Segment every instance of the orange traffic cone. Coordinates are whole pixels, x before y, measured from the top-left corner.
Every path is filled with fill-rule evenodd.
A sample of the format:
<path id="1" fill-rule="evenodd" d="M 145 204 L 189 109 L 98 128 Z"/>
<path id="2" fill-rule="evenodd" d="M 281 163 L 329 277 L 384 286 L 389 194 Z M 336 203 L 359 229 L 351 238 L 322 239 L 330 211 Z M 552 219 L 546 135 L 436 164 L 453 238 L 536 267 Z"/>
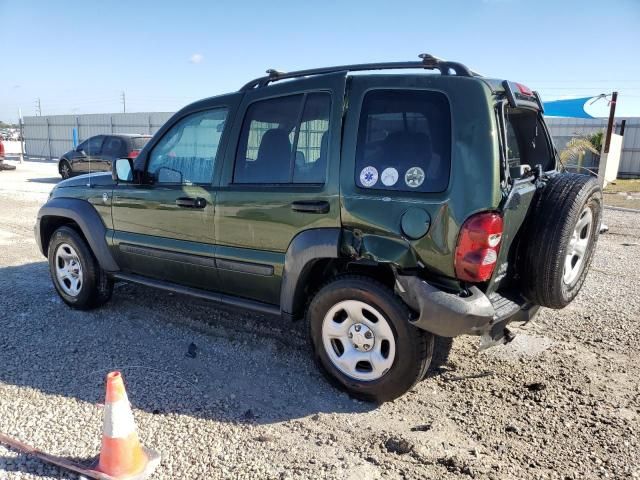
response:
<path id="1" fill-rule="evenodd" d="M 159 454 L 143 447 L 139 441 L 133 416 L 120 372 L 112 372 L 107 375 L 106 384 L 106 395 L 102 442 L 102 446 L 96 470 L 116 479 L 139 480 L 147 478 L 155 469 L 161 460 Z"/>

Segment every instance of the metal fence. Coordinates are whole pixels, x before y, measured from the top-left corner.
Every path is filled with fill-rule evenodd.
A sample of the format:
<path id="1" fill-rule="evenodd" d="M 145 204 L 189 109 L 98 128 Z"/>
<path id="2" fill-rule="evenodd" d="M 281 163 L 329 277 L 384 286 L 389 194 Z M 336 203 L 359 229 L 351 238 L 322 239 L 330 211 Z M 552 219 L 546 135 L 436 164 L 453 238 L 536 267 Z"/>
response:
<path id="1" fill-rule="evenodd" d="M 545 118 L 558 150 L 562 150 L 570 139 L 579 135 L 587 135 L 601 131 L 606 131 L 607 119 L 586 119 L 564 118 Z M 618 174 L 619 178 L 632 177 L 640 177 L 640 117 L 626 118 L 626 124 L 624 132 L 622 152 Z M 597 159 L 589 154 L 585 157 L 585 167 L 597 167 Z M 622 119 L 617 117 L 615 123 L 616 127 L 615 132 L 619 133 Z"/>
<path id="2" fill-rule="evenodd" d="M 69 115 L 30 117 L 25 117 L 24 124 L 25 151 L 28 156 L 51 158 L 58 158 L 67 151 L 73 148 L 73 129 L 78 128 L 78 142 L 94 135 L 113 133 L 135 133 L 154 134 L 173 113 L 167 112 L 148 113 Z M 569 139 L 577 135 L 589 134 L 606 129 L 607 119 L 593 119 L 547 118 L 546 120 L 558 149 L 562 151 Z M 640 177 L 640 117 L 626 118 L 622 153 L 619 170 L 619 177 Z M 622 119 L 618 118 L 616 124 L 619 128 Z"/>
<path id="3" fill-rule="evenodd" d="M 173 113 L 167 112 L 155 112 L 151 113 L 94 114 L 82 115 L 63 115 L 24 117 L 25 154 L 28 156 L 50 158 L 55 159 L 73 148 L 73 128 L 77 129 L 79 142 L 97 134 L 126 133 L 153 134 L 161 127 Z"/>

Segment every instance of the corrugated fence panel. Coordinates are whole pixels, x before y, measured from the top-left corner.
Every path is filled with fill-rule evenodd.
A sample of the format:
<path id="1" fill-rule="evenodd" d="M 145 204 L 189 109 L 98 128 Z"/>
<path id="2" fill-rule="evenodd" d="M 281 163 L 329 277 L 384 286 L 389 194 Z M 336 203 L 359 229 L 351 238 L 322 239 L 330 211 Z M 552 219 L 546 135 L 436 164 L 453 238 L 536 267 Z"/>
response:
<path id="1" fill-rule="evenodd" d="M 112 115 L 108 114 L 91 114 L 87 115 L 79 115 L 78 118 L 79 130 L 78 134 L 80 142 L 92 136 L 100 134 L 108 134 L 112 132 L 112 120 L 111 122 Z"/>
<path id="2" fill-rule="evenodd" d="M 126 133 L 153 134 L 174 114 L 170 112 L 142 112 L 144 113 L 68 115 L 25 117 L 24 122 L 25 152 L 27 156 L 51 158 L 56 159 L 73 148 L 73 129 L 78 128 L 78 141 L 81 142 L 92 136 L 99 134 Z"/>
<path id="3" fill-rule="evenodd" d="M 570 139 L 578 135 L 586 135 L 602 131 L 606 131 L 607 123 L 607 119 L 589 119 L 555 118 L 550 117 L 545 119 L 553 138 L 557 148 L 561 151 Z M 618 175 L 621 177 L 640 177 L 640 118 L 635 117 L 626 119 L 622 153 Z M 619 132 L 622 118 L 616 118 L 616 131 Z"/>
<path id="4" fill-rule="evenodd" d="M 148 115 L 150 115 L 152 134 L 154 134 L 174 113 L 168 112 L 155 112 Z"/>
<path id="5" fill-rule="evenodd" d="M 51 149 L 51 155 L 54 157 L 59 157 L 73 148 L 73 129 L 76 125 L 76 116 L 72 115 L 62 115 L 58 116 L 47 117 L 49 121 L 49 129 Z"/>
<path id="6" fill-rule="evenodd" d="M 91 136 L 99 134 L 124 133 L 154 134 L 171 116 L 172 112 L 143 112 L 139 113 L 90 114 L 86 115 L 64 115 L 44 117 L 24 117 L 25 153 L 30 156 L 57 158 L 73 147 L 73 128 L 78 126 L 78 140 L 82 141 Z M 606 129 L 607 119 L 587 119 L 553 118 L 549 117 L 546 120 L 558 149 L 563 149 L 570 138 L 579 135 L 589 134 Z M 619 175 L 623 177 L 640 177 L 640 118 L 627 118 Z M 622 119 L 615 119 L 618 128 Z"/>

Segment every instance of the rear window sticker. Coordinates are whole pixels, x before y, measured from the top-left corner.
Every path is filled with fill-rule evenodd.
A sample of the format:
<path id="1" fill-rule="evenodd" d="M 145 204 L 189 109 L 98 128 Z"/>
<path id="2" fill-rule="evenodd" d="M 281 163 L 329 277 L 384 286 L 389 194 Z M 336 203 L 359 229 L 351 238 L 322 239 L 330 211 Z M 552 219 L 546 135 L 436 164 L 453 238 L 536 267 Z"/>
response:
<path id="1" fill-rule="evenodd" d="M 365 187 L 371 187 L 377 183 L 378 179 L 378 172 L 376 168 L 372 166 L 367 166 L 361 171 L 360 176 L 360 180 L 361 184 Z"/>
<path id="2" fill-rule="evenodd" d="M 412 188 L 418 188 L 424 182 L 425 176 L 423 169 L 419 167 L 412 167 L 407 170 L 405 177 L 405 181 L 406 185 Z"/>
<path id="3" fill-rule="evenodd" d="M 386 186 L 392 186 L 396 184 L 398 180 L 399 176 L 397 169 L 390 167 L 383 170 L 381 176 L 381 182 Z"/>

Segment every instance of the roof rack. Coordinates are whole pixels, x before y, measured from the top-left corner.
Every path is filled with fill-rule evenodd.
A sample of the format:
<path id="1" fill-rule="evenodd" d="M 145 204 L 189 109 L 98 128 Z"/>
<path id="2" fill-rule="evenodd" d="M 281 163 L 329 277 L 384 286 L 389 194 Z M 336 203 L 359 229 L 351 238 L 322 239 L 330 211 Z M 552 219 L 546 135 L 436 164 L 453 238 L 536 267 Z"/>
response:
<path id="1" fill-rule="evenodd" d="M 453 70 L 457 76 L 471 77 L 474 76 L 482 76 L 460 63 L 444 60 L 428 54 L 424 53 L 419 55 L 420 61 L 372 63 L 317 68 L 290 72 L 281 72 L 274 69 L 270 69 L 266 71 L 267 75 L 253 80 L 243 86 L 239 91 L 245 91 L 266 86 L 270 83 L 281 80 L 295 78 L 341 72 L 376 70 L 407 69 L 414 69 L 439 70 L 442 75 L 450 75 Z"/>

